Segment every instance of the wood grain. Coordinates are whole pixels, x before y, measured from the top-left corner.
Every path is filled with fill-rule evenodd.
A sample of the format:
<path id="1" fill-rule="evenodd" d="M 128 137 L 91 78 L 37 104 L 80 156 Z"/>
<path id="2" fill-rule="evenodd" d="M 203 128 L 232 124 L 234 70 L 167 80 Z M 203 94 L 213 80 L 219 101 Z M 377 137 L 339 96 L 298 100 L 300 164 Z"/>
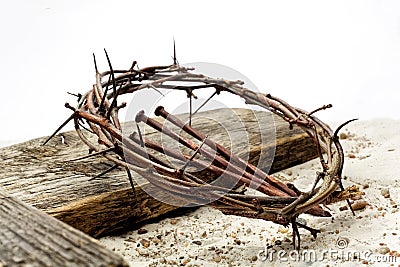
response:
<path id="1" fill-rule="evenodd" d="M 80 140 L 74 131 L 57 134 L 45 147 L 41 145 L 47 137 L 40 138 L 16 145 L 0 149 L 0 187 L 11 195 L 61 220 L 78 229 L 95 237 L 101 236 L 117 230 L 138 225 L 144 222 L 177 209 L 177 207 L 160 202 L 145 193 L 148 188 L 143 184 L 144 191 L 136 186 L 136 198 L 132 194 L 125 170 L 117 169 L 103 177 L 94 180 L 90 179 L 111 166 L 104 158 L 98 157 L 77 161 L 70 160 L 88 154 L 88 149 Z M 307 161 L 317 157 L 314 145 L 304 132 L 297 128 L 290 130 L 288 123 L 283 121 L 278 117 L 266 112 L 254 112 L 243 109 L 223 109 L 198 113 L 193 120 L 193 126 L 200 130 L 219 143 L 233 150 L 236 154 L 263 169 L 272 173 Z M 152 129 L 142 127 L 146 137 L 152 140 L 160 140 L 160 135 Z M 137 127 L 131 123 L 127 123 L 123 129 L 128 135 Z M 175 143 L 163 137 L 163 144 L 174 147 Z M 188 115 L 180 115 L 185 120 Z"/>
<path id="2" fill-rule="evenodd" d="M 85 234 L 37 209 L 30 206 L 20 201 L 0 190 L 0 266 L 110 266 L 129 266 L 122 257 L 106 249 L 101 243 Z"/>

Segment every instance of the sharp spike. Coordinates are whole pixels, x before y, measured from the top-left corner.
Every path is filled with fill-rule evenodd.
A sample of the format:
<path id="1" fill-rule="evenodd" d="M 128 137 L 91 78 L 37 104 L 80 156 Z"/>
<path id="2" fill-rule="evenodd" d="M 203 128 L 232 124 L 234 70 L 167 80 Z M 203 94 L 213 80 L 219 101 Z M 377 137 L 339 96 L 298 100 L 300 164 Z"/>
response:
<path id="1" fill-rule="evenodd" d="M 115 150 L 115 147 L 110 147 L 110 148 L 100 151 L 84 156 L 70 160 L 72 161 L 76 161 L 99 155 Z"/>
<path id="2" fill-rule="evenodd" d="M 355 216 L 356 216 L 354 209 L 352 207 L 349 199 L 346 199 L 346 202 L 349 207 L 349 208 L 351 211 L 354 217 Z M 339 184 L 341 191 L 345 191 L 344 187 L 341 180 L 340 179 Z"/>
<path id="3" fill-rule="evenodd" d="M 339 126 L 334 133 L 333 138 L 336 139 L 338 138 L 338 134 L 339 132 L 343 127 L 351 122 L 356 121 L 354 120 L 358 120 L 358 118 L 354 118 L 356 119 L 352 119 L 347 121 Z"/>
<path id="4" fill-rule="evenodd" d="M 49 138 L 47 138 L 45 142 L 41 145 L 46 145 L 46 143 L 52 139 L 65 125 L 75 117 L 75 116 L 74 112 L 71 116 L 58 127 Z"/>
<path id="5" fill-rule="evenodd" d="M 184 171 L 190 163 L 199 152 L 201 148 L 204 144 L 208 136 L 206 136 L 203 140 L 201 144 L 199 146 L 194 153 L 179 171 L 181 172 L 179 173 L 183 173 Z"/>
<path id="6" fill-rule="evenodd" d="M 174 55 L 173 59 L 174 61 L 174 65 L 177 65 L 176 48 L 175 40 L 173 37 L 173 45 Z"/>
<path id="7" fill-rule="evenodd" d="M 216 91 L 205 101 L 193 112 L 192 116 L 193 116 L 205 105 L 216 95 L 218 91 Z"/>
<path id="8" fill-rule="evenodd" d="M 93 52 L 93 56 L 95 68 L 96 74 L 100 73 L 98 71 L 98 69 L 95 55 Z"/>
<path id="9" fill-rule="evenodd" d="M 139 126 L 137 122 L 136 123 L 136 124 L 139 136 L 140 142 L 141 147 L 144 148 L 144 142 L 142 134 Z"/>
<path id="10" fill-rule="evenodd" d="M 108 169 L 95 176 L 94 177 L 89 179 L 89 181 L 96 179 L 110 172 L 119 167 L 120 166 L 116 164 L 114 165 Z"/>
<path id="11" fill-rule="evenodd" d="M 113 100 L 108 111 L 106 115 L 106 118 L 109 118 L 112 110 L 113 110 L 114 106 L 117 105 L 116 98 L 117 100 L 117 93 L 115 77 L 114 71 L 110 60 L 107 52 L 105 48 L 104 50 L 108 63 L 110 69 L 112 82 L 113 90 Z M 105 93 L 104 97 L 106 95 Z"/>
<path id="12" fill-rule="evenodd" d="M 131 187 L 133 191 L 134 196 L 136 199 L 136 193 L 134 184 L 132 176 L 130 172 L 129 168 L 126 168 L 127 173 Z"/>
<path id="13" fill-rule="evenodd" d="M 133 61 L 131 66 L 129 70 L 132 71 L 137 63 L 136 61 Z"/>
<path id="14" fill-rule="evenodd" d="M 113 92 L 115 98 L 116 96 L 116 85 L 114 73 L 108 54 L 105 48 L 104 49 L 104 50 L 107 60 L 110 70 L 111 74 L 113 87 Z"/>

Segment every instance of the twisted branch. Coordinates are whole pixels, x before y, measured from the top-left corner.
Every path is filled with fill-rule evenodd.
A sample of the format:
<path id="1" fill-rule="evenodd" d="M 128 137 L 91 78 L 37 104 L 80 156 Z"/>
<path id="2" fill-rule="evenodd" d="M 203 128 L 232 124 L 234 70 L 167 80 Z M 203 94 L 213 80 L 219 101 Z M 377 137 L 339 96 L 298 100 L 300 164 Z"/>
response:
<path id="1" fill-rule="evenodd" d="M 74 112 L 45 143 L 57 133 L 69 120 L 74 120 L 75 128 L 80 138 L 93 152 L 91 156 L 101 155 L 113 163 L 127 170 L 131 185 L 134 191 L 134 184 L 128 170 L 134 171 L 159 188 L 198 204 L 207 203 L 225 213 L 267 220 L 284 225 L 292 224 L 294 245 L 297 237 L 299 249 L 300 243 L 298 227 L 306 228 L 315 236 L 318 231 L 295 222 L 298 214 L 309 213 L 316 216 L 331 216 L 318 205 L 328 199 L 339 186 L 343 189 L 341 179 L 344 157 L 342 148 L 336 135 L 342 126 L 334 133 L 328 125 L 316 118 L 314 114 L 333 105 L 327 105 L 310 112 L 293 107 L 279 98 L 251 91 L 243 86 L 243 82 L 212 78 L 201 74 L 192 73 L 190 68 L 186 68 L 179 65 L 174 47 L 174 64 L 167 66 L 156 66 L 135 70 L 136 60 L 128 70 L 113 70 L 109 57 L 105 51 L 110 70 L 100 73 L 94 56 L 96 82 L 91 90 L 83 95 L 79 94 L 77 108 L 65 105 Z M 223 91 L 236 95 L 244 99 L 246 103 L 256 105 L 276 114 L 289 123 L 290 126 L 296 125 L 306 132 L 313 141 L 320 160 L 321 170 L 317 175 L 314 183 L 308 192 L 301 193 L 242 159 L 191 126 L 192 115 L 196 113 L 213 97 Z M 186 138 L 153 119 L 147 117 L 142 111 L 136 115 L 137 130 L 127 138 L 123 137 L 121 125 L 118 116 L 119 110 L 127 104 L 118 105 L 118 97 L 145 89 L 155 89 L 186 90 L 190 103 L 190 117 L 189 124 L 184 123 L 161 107 L 156 108 L 155 114 L 169 121 L 202 143 L 200 144 Z M 223 177 L 235 184 L 248 187 L 255 183 L 259 186 L 255 189 L 262 194 L 255 196 L 247 195 L 235 188 L 214 185 L 191 173 L 186 168 L 189 164 L 213 173 L 217 177 Z M 169 136 L 193 151 L 191 156 L 146 139 L 141 134 L 138 123 L 145 123 L 165 135 Z M 193 114 L 191 102 L 194 96 L 193 91 L 213 87 L 215 91 Z M 182 162 L 182 168 L 177 169 L 160 160 L 148 151 L 166 155 Z M 94 144 L 86 137 L 87 133 L 97 135 L 98 145 Z M 83 127 L 81 122 L 85 122 L 90 129 Z M 323 182 L 317 187 L 320 180 Z"/>

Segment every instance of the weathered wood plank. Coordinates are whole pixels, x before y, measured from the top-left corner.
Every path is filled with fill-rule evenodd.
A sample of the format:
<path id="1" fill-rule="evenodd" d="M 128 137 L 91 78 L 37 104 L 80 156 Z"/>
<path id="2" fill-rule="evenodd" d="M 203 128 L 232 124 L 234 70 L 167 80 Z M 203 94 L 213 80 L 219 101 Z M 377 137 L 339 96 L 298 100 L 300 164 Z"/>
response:
<path id="1" fill-rule="evenodd" d="M 0 190 L 0 266 L 99 266 L 129 266 L 122 257 L 106 249 L 101 243 L 68 225 L 50 216 L 43 212 L 20 201 Z"/>
<path id="2" fill-rule="evenodd" d="M 118 169 L 99 179 L 91 180 L 92 177 L 110 167 L 109 163 L 102 157 L 87 159 L 80 161 L 71 161 L 71 159 L 79 157 L 88 153 L 87 147 L 81 142 L 74 131 L 58 135 L 45 146 L 40 146 L 46 137 L 33 140 L 6 148 L 0 149 L 0 187 L 10 194 L 87 233 L 93 236 L 97 237 L 130 225 L 135 225 L 171 211 L 177 208 L 158 201 L 144 193 L 140 188 L 136 188 L 136 198 L 133 197 L 125 171 Z M 271 158 L 275 156 L 270 172 L 275 172 L 306 161 L 316 157 L 314 146 L 310 140 L 300 129 L 296 128 L 289 130 L 288 124 L 274 115 L 275 122 L 271 121 L 270 113 L 256 112 L 257 120 L 252 111 L 241 109 L 233 109 L 237 116 L 227 109 L 196 114 L 192 125 L 207 134 L 214 140 L 232 149 L 235 153 L 261 168 L 269 170 Z M 147 138 L 154 140 L 160 139 L 160 135 L 153 130 L 146 128 L 145 133 Z M 136 126 L 128 123 L 125 129 L 127 133 L 131 132 Z M 258 129 L 260 123 L 266 140 L 262 140 Z M 276 151 L 274 142 L 275 128 L 277 137 L 276 144 Z M 248 133 L 249 139 L 243 138 L 243 132 Z M 237 125 L 236 121 L 242 121 L 244 126 Z M 166 144 L 171 145 L 170 140 L 164 138 Z"/>

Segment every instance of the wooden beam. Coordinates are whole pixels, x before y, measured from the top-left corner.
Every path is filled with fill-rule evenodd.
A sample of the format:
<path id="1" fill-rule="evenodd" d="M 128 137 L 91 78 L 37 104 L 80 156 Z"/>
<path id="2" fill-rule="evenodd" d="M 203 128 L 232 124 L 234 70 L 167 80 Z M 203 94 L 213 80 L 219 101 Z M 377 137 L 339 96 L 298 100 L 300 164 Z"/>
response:
<path id="1" fill-rule="evenodd" d="M 47 137 L 40 138 L 6 148 L 0 149 L 0 187 L 12 195 L 36 207 L 82 231 L 96 237 L 130 226 L 134 226 L 177 209 L 178 208 L 158 201 L 144 192 L 141 188 L 136 187 L 136 199 L 131 191 L 125 170 L 117 169 L 100 178 L 93 180 L 91 178 L 112 166 L 105 159 L 100 156 L 78 161 L 71 160 L 88 154 L 88 149 L 77 136 L 74 130 L 57 135 L 45 146 L 41 145 Z M 192 125 L 206 134 L 215 141 L 231 149 L 240 156 L 261 168 L 272 173 L 307 161 L 316 157 L 314 145 L 304 132 L 297 128 L 290 130 L 288 123 L 283 121 L 277 116 L 264 112 L 254 112 L 243 109 L 222 109 L 195 114 Z M 152 129 L 141 126 L 145 131 L 145 137 L 154 140 L 160 140 L 160 135 Z M 127 134 L 131 133 L 137 126 L 128 123 L 124 128 Z M 169 139 L 164 137 L 163 141 L 167 145 L 173 145 Z M 243 133 L 248 133 L 248 138 L 243 138 Z M 181 118 L 187 119 L 188 115 L 180 115 Z M 142 186 L 147 192 L 146 183 Z M 259 131 L 260 126 L 262 135 Z"/>
<path id="2" fill-rule="evenodd" d="M 122 257 L 106 249 L 101 243 L 85 234 L 39 210 L 28 205 L 12 197 L 0 189 L 0 266 L 110 266 L 129 266 Z"/>

